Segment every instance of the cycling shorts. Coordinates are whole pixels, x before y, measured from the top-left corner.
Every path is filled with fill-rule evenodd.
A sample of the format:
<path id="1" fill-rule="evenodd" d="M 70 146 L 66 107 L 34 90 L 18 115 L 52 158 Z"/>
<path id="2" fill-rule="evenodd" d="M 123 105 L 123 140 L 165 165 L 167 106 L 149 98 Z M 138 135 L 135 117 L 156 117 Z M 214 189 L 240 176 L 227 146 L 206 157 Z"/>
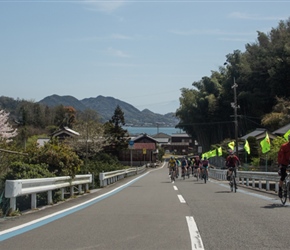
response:
<path id="1" fill-rule="evenodd" d="M 281 169 L 280 167 L 281 171 L 281 176 L 280 180 L 283 181 L 285 180 L 285 178 L 287 175 L 286 171 L 287 167 L 286 165 L 281 165 Z"/>

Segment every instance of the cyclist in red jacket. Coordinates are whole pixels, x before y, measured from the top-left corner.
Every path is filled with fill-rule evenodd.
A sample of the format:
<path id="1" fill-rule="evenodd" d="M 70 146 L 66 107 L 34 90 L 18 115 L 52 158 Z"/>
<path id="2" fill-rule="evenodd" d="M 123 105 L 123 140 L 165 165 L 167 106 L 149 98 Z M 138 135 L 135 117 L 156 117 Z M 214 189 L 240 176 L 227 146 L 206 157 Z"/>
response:
<path id="1" fill-rule="evenodd" d="M 282 185 L 284 180 L 287 175 L 286 170 L 287 167 L 290 163 L 290 135 L 288 135 L 288 142 L 281 145 L 280 149 L 278 152 L 278 163 L 280 171 L 279 170 L 281 177 L 279 183 L 279 190 L 278 195 L 281 199 L 282 195 Z"/>
<path id="2" fill-rule="evenodd" d="M 240 161 L 238 157 L 232 152 L 234 151 L 230 151 L 230 153 L 226 159 L 226 167 L 228 168 L 227 175 L 227 180 L 229 180 L 230 176 L 230 171 L 234 171 L 235 173 L 235 177 L 236 175 L 236 168 L 239 164 L 240 166 Z"/>

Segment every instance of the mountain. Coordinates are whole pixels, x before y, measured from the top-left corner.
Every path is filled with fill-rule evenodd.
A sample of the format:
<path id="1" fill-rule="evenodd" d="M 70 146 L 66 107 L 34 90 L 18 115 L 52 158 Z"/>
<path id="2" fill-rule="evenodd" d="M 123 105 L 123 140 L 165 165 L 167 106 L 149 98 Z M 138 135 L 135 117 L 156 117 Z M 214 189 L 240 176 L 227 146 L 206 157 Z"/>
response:
<path id="1" fill-rule="evenodd" d="M 57 95 L 53 95 L 46 97 L 38 102 L 46 105 L 52 107 L 60 105 L 67 106 L 71 106 L 75 108 L 76 110 L 83 111 L 88 108 L 83 104 L 83 103 L 74 97 L 70 96 L 61 96 Z"/>
<path id="2" fill-rule="evenodd" d="M 155 113 L 147 109 L 141 111 L 136 108 L 130 104 L 112 97 L 97 96 L 97 97 L 86 98 L 81 100 L 76 99 L 75 97 L 69 96 L 65 96 L 51 95 L 38 102 L 51 107 L 59 105 L 71 106 L 80 111 L 84 111 L 86 109 L 91 109 L 96 111 L 100 116 L 102 121 L 108 121 L 113 115 L 118 104 L 124 113 L 126 124 L 134 126 L 156 126 L 158 123 L 160 126 L 173 127 L 178 123 L 178 119 L 175 117 L 173 112 L 163 115 Z"/>

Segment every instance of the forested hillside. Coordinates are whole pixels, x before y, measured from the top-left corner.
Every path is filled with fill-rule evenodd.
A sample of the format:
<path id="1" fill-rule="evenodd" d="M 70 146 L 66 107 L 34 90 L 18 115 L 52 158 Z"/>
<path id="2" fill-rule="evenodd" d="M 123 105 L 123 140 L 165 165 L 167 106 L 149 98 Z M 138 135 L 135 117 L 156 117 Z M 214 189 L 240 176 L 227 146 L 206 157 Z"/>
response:
<path id="1" fill-rule="evenodd" d="M 137 126 L 156 126 L 156 122 L 165 126 L 174 127 L 178 122 L 178 120 L 173 112 L 165 115 L 157 114 L 147 109 L 141 111 L 127 103 L 111 97 L 107 97 L 99 96 L 95 98 L 88 98 L 81 100 L 79 100 L 71 96 L 67 96 L 51 95 L 36 103 L 32 101 L 18 99 L 16 100 L 12 98 L 3 96 L 0 97 L 0 109 L 10 112 L 11 118 L 17 125 L 32 125 L 38 129 L 43 129 L 49 126 L 60 126 L 63 122 L 63 116 L 65 112 L 62 108 L 71 107 L 75 110 L 77 119 L 82 119 L 83 113 L 87 110 L 93 110 L 101 123 L 107 122 L 112 116 L 116 107 L 120 106 L 124 114 L 126 124 Z"/>
<path id="2" fill-rule="evenodd" d="M 181 105 L 176 114 L 180 119 L 179 127 L 196 137 L 198 141 L 206 150 L 210 148 L 210 145 L 218 143 L 226 138 L 234 138 L 234 110 L 232 104 L 234 101 L 234 92 L 233 88 L 234 82 L 238 85 L 236 89 L 237 93 L 238 131 L 238 137 L 242 136 L 258 127 L 264 127 L 271 130 L 274 130 L 290 122 L 289 116 L 290 112 L 289 98 L 290 93 L 290 19 L 279 23 L 277 28 L 274 28 L 267 34 L 257 31 L 257 42 L 250 44 L 246 44 L 244 52 L 236 50 L 226 56 L 226 62 L 220 67 L 218 71 L 212 71 L 211 76 L 205 76 L 199 81 L 193 83 L 190 89 L 186 88 L 182 89 L 180 101 Z"/>

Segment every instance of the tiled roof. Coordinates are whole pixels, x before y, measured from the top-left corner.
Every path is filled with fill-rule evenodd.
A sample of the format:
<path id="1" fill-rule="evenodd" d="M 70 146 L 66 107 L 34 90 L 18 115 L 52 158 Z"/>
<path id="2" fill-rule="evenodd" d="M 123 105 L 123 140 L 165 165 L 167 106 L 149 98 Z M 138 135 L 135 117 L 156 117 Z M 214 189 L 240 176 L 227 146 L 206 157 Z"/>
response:
<path id="1" fill-rule="evenodd" d="M 279 129 L 274 131 L 273 134 L 279 135 L 283 135 L 290 130 L 290 124 L 288 124 L 283 127 Z"/>
<path id="2" fill-rule="evenodd" d="M 256 137 L 261 134 L 265 133 L 266 129 L 261 128 L 257 128 L 257 129 L 253 131 L 248 134 L 247 134 L 240 138 L 243 139 L 247 139 L 249 137 Z"/>
<path id="3" fill-rule="evenodd" d="M 173 133 L 171 137 L 191 137 L 186 133 Z"/>
<path id="4" fill-rule="evenodd" d="M 152 141 L 157 142 L 157 140 L 150 136 L 146 134 L 142 134 L 136 137 L 132 137 L 131 140 L 133 140 L 136 144 L 138 141 L 139 140 L 143 138 L 147 138 L 151 140 Z"/>

